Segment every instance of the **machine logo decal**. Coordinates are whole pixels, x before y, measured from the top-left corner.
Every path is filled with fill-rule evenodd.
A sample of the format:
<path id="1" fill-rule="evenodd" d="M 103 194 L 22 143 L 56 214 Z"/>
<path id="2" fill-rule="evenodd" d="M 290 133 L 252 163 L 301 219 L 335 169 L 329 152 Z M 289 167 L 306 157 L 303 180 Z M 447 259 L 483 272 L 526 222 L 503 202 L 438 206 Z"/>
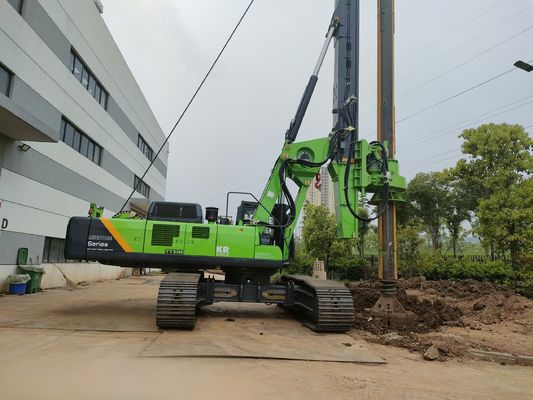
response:
<path id="1" fill-rule="evenodd" d="M 227 246 L 216 246 L 216 254 L 219 255 L 224 255 L 228 256 L 230 248 Z"/>
<path id="2" fill-rule="evenodd" d="M 109 232 L 113 237 L 119 244 L 125 252 L 133 252 L 133 249 L 131 247 L 122 236 L 118 231 L 112 224 L 110 220 L 106 218 L 101 218 L 100 220 L 104 225 Z"/>

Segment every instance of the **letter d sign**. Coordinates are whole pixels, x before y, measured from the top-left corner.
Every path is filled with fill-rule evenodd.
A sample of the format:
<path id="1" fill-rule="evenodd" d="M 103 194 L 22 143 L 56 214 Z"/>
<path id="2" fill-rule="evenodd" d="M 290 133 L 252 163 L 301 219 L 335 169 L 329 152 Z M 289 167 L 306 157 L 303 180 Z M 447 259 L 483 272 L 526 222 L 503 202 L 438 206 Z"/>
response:
<path id="1" fill-rule="evenodd" d="M 1 225 L 1 229 L 6 229 L 8 226 L 8 221 L 5 217 L 4 219 L 3 217 Z"/>

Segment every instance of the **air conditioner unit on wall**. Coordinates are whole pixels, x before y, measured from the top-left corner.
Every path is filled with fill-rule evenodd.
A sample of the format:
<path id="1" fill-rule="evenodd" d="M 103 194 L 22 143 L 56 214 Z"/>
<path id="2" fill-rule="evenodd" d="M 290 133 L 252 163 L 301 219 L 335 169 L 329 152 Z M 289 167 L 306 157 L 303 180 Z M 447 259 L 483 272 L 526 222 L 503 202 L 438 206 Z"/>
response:
<path id="1" fill-rule="evenodd" d="M 101 0 L 94 0 L 94 2 L 97 8 L 101 15 L 102 13 L 103 15 L 103 4 Z"/>

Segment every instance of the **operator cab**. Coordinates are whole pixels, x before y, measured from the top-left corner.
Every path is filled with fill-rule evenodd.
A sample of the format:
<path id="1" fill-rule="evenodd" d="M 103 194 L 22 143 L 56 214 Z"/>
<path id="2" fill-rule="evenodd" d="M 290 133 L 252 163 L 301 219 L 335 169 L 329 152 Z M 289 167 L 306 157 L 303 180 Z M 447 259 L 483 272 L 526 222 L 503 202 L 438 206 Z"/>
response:
<path id="1" fill-rule="evenodd" d="M 258 202 L 242 201 L 240 205 L 237 210 L 237 214 L 236 223 L 238 226 L 242 221 L 242 224 L 246 224 L 251 222 L 256 210 L 258 206 Z"/>

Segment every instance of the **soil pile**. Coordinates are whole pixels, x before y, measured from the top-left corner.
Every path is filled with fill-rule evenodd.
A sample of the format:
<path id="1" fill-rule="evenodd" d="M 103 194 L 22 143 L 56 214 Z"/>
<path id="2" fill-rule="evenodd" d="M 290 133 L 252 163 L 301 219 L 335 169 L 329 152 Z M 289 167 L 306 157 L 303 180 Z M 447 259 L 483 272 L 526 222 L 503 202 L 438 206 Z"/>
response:
<path id="1" fill-rule="evenodd" d="M 377 343 L 403 347 L 424 354 L 431 346 L 439 350 L 440 360 L 462 355 L 471 348 L 508 352 L 518 354 L 529 354 L 528 348 L 533 351 L 533 301 L 521 296 L 509 288 L 489 283 L 472 280 L 455 281 L 427 281 L 420 278 L 398 281 L 397 298 L 406 310 L 415 313 L 415 325 L 409 329 L 395 329 L 384 325 L 372 317 L 370 310 L 381 295 L 381 282 L 352 282 L 347 285 L 352 294 L 356 313 L 353 334 Z"/>
<path id="2" fill-rule="evenodd" d="M 427 332 L 435 329 L 443 325 L 461 325 L 460 318 L 464 314 L 458 307 L 451 305 L 440 299 L 422 299 L 415 295 L 407 293 L 405 287 L 400 285 L 397 290 L 397 298 L 407 311 L 412 311 L 415 315 L 415 325 L 408 330 L 411 332 Z M 363 329 L 370 332 L 379 334 L 389 332 L 393 330 L 392 328 L 385 326 L 372 318 L 370 309 L 381 296 L 381 283 L 377 282 L 355 282 L 348 285 L 353 297 L 356 316 L 354 326 L 357 329 Z"/>
<path id="3" fill-rule="evenodd" d="M 448 304 L 459 308 L 463 314 L 461 321 L 466 326 L 475 326 L 481 324 L 494 324 L 521 319 L 532 304 L 532 301 L 518 294 L 511 289 L 507 287 L 486 282 L 481 282 L 473 280 L 453 281 L 428 281 L 418 278 L 399 282 L 401 287 L 421 299 L 440 299 Z"/>

